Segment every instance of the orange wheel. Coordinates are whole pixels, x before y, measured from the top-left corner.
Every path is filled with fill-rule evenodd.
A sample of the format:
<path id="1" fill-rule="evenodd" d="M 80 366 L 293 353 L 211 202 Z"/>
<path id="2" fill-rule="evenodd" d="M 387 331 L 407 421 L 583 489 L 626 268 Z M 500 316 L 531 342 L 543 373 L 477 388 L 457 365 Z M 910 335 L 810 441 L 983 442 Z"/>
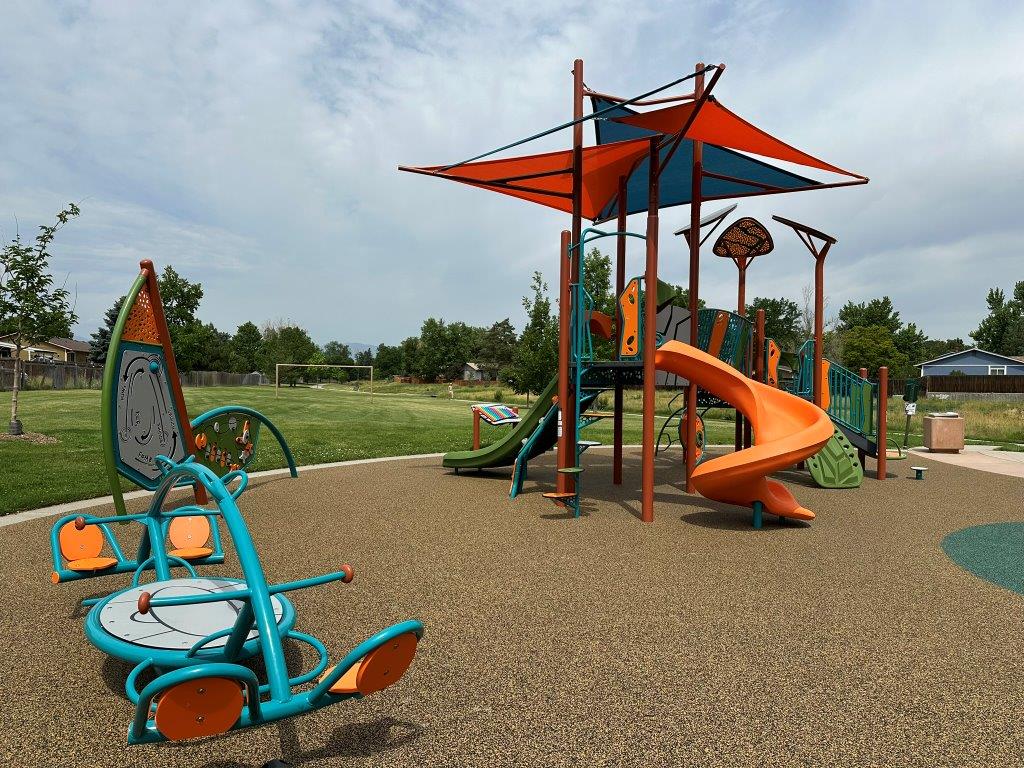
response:
<path id="1" fill-rule="evenodd" d="M 221 734 L 232 728 L 240 717 L 243 704 L 242 690 L 238 682 L 227 678 L 213 677 L 181 683 L 163 692 L 158 701 L 155 717 L 156 727 L 169 740 L 180 740 L 206 737 Z"/>
<path id="2" fill-rule="evenodd" d="M 367 695 L 382 690 L 398 681 L 409 667 L 416 652 L 417 638 L 413 632 L 407 632 L 390 640 L 370 653 L 361 661 L 357 675 L 356 688 L 360 694 Z"/>

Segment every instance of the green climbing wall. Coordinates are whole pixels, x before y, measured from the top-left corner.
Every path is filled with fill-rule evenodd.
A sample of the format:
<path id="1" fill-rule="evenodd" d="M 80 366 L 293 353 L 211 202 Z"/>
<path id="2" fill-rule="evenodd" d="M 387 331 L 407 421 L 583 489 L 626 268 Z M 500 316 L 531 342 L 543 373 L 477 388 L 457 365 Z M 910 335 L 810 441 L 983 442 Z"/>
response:
<path id="1" fill-rule="evenodd" d="M 837 427 L 832 437 L 817 454 L 807 460 L 807 465 L 812 477 L 819 486 L 832 489 L 858 488 L 863 481 L 863 469 L 860 464 L 857 450 Z"/>

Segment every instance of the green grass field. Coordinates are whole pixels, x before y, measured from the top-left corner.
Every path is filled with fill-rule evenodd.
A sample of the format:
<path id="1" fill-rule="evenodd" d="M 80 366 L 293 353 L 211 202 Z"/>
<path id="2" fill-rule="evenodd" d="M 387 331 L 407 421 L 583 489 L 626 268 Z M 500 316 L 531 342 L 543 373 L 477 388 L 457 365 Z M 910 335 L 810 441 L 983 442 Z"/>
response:
<path id="1" fill-rule="evenodd" d="M 235 403 L 259 409 L 282 429 L 300 465 L 385 456 L 443 452 L 471 447 L 471 418 L 467 404 L 484 400 L 524 403 L 526 399 L 500 387 L 456 388 L 456 400 L 448 399 L 447 386 L 382 385 L 371 400 L 366 391 L 337 386 L 325 389 L 285 388 L 277 399 L 272 388 L 188 388 L 184 390 L 190 414 L 194 416 L 212 407 Z M 0 440 L 0 514 L 110 494 L 103 466 L 99 423 L 100 393 L 95 390 L 31 391 L 21 395 L 21 416 L 26 431 L 46 434 L 59 440 L 51 445 Z M 969 437 L 974 441 L 1003 445 L 1024 442 L 1024 419 L 1020 419 L 1020 406 L 1013 403 L 921 401 L 918 413 L 954 408 L 965 414 Z M 706 420 L 710 444 L 733 442 L 732 410 L 710 411 Z M 283 456 L 269 433 L 264 434 L 253 471 L 285 466 Z M 625 415 L 625 443 L 634 445 L 641 441 L 641 419 L 637 411 Z M 901 437 L 904 423 L 900 399 L 890 401 L 889 437 Z M 588 438 L 611 443 L 611 423 L 608 419 L 588 428 Z M 921 416 L 914 418 L 909 442 L 911 446 L 921 445 Z M 671 394 L 658 393 L 659 429 Z M 626 410 L 639 411 L 639 392 L 627 392 Z M 503 435 L 503 428 L 483 428 L 484 443 Z M 603 411 L 610 407 L 610 397 L 604 394 L 597 407 Z M 125 491 L 133 487 L 122 481 Z"/>

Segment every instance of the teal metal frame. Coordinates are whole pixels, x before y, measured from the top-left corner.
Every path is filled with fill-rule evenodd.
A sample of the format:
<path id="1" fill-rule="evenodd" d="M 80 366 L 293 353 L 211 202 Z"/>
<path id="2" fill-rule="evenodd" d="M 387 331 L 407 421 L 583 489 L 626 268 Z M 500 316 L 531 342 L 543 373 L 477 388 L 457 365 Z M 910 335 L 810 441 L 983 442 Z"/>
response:
<path id="1" fill-rule="evenodd" d="M 245 603 L 232 627 L 209 634 L 184 652 L 138 646 L 109 632 L 99 623 L 102 607 L 128 590 L 122 590 L 95 602 L 85 622 L 86 636 L 99 650 L 137 664 L 126 678 L 125 691 L 137 708 L 128 734 L 128 744 L 153 743 L 166 740 L 155 722 L 154 700 L 179 684 L 210 678 L 226 678 L 238 681 L 247 690 L 241 712 L 231 730 L 258 725 L 313 711 L 350 698 L 362 698 L 359 692 L 332 694 L 329 689 L 368 654 L 402 634 L 413 633 L 418 640 L 423 634 L 423 623 L 412 619 L 388 627 L 356 646 L 327 675 L 328 653 L 323 644 L 314 637 L 294 630 L 295 611 L 282 593 L 338 581 L 351 581 L 351 569 L 277 585 L 268 584 L 250 533 L 235 502 L 246 488 L 246 474 L 239 470 L 221 478 L 191 457 L 180 463 L 157 457 L 163 478 L 146 513 L 104 518 L 86 515 L 85 523 L 100 525 L 116 553 L 121 553 L 108 529 L 111 523 L 139 522 L 146 530 L 135 565 L 132 589 L 138 586 L 143 571 L 153 570 L 158 581 L 172 580 L 172 567 L 183 566 L 194 576 L 193 567 L 150 543 L 162 540 L 171 518 L 196 514 L 194 507 L 166 511 L 162 508 L 171 490 L 179 484 L 202 485 L 217 508 L 202 511 L 210 517 L 223 520 L 237 552 L 244 579 L 236 591 L 152 599 L 150 607 L 186 605 L 233 600 Z M 315 649 L 318 659 L 311 671 L 289 677 L 282 643 L 286 638 L 304 643 Z M 255 673 L 238 662 L 259 653 L 266 670 L 267 682 L 261 685 Z M 154 670 L 158 675 L 139 692 L 137 684 L 143 672 Z M 272 597 L 280 602 L 284 610 L 280 625 L 275 616 Z M 211 641 L 228 637 L 222 649 L 205 648 Z M 324 675 L 311 690 L 295 690 Z M 232 492 L 226 482 L 241 480 Z M 50 542 L 55 542 L 59 527 L 55 525 Z M 254 627 L 258 632 L 257 638 L 246 639 Z M 130 561 L 124 560 L 123 573 Z"/>
<path id="2" fill-rule="evenodd" d="M 878 383 L 861 378 L 858 374 L 828 359 L 829 367 L 827 385 L 830 400 L 826 411 L 834 422 L 872 440 L 877 439 L 877 431 Z M 798 373 L 793 382 L 791 392 L 805 399 L 811 399 L 813 395 L 813 340 L 807 340 L 798 352 L 800 362 Z"/>
<path id="3" fill-rule="evenodd" d="M 575 494 L 568 503 L 575 517 L 580 517 L 581 456 L 587 447 L 581 447 L 579 437 L 583 429 L 591 422 L 583 423 L 582 416 L 584 409 L 582 403 L 583 380 L 587 370 L 587 363 L 593 363 L 593 341 L 590 326 L 590 319 L 594 306 L 594 299 L 585 288 L 585 246 L 590 242 L 607 237 L 631 237 L 646 241 L 647 236 L 627 231 L 607 232 L 594 227 L 587 227 L 582 231 L 579 242 L 569 245 L 567 257 L 572 260 L 574 251 L 579 262 L 578 282 L 570 285 L 572 296 L 572 312 L 570 320 L 572 331 L 570 357 L 574 379 L 576 440 L 573 466 L 567 469 L 575 473 Z M 646 286 L 639 300 L 645 301 Z M 638 349 L 642 355 L 642 340 Z M 639 317 L 643 317 L 642 303 Z"/>

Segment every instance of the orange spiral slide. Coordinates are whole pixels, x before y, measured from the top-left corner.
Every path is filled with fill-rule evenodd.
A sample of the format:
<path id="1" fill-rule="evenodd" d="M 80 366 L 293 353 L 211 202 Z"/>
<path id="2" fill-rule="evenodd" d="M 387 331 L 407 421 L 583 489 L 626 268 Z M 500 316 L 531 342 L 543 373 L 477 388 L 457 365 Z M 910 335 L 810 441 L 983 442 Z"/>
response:
<path id="1" fill-rule="evenodd" d="M 807 401 L 749 378 L 721 360 L 682 342 L 668 341 L 655 352 L 655 364 L 657 368 L 683 377 L 735 407 L 751 422 L 755 443 L 751 448 L 706 461 L 694 470 L 693 483 L 698 492 L 710 499 L 749 507 L 759 500 L 766 511 L 777 516 L 806 520 L 814 519 L 814 513 L 799 504 L 787 488 L 779 482 L 766 477 L 773 472 L 789 467 L 815 454 L 832 436 L 834 427 L 826 412 Z"/>

